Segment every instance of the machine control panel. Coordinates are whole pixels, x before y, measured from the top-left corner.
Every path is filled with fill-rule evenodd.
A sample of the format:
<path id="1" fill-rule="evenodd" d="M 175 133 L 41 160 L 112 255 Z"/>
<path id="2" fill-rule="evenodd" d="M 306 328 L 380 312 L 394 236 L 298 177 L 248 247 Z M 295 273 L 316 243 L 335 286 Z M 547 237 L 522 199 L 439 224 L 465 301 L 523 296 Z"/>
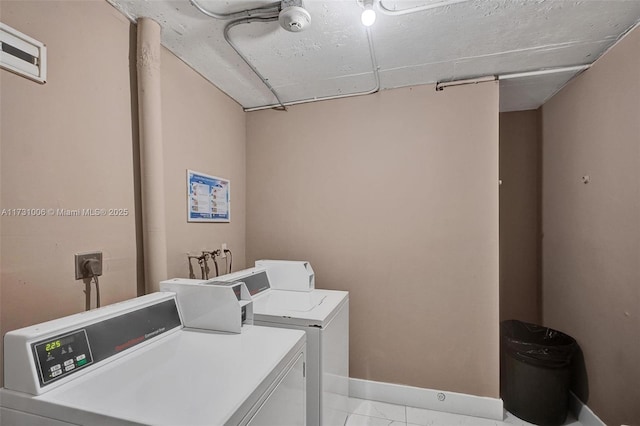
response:
<path id="1" fill-rule="evenodd" d="M 90 365 L 98 363 L 108 358 L 182 325 L 174 298 L 96 322 L 77 329 L 35 341 L 30 345 L 39 375 L 40 388 L 46 386 L 58 380 L 75 373 Z"/>
<path id="2" fill-rule="evenodd" d="M 74 332 L 58 336 L 33 344 L 33 348 L 39 372 L 41 385 L 45 385 L 52 381 L 63 377 L 78 369 L 85 367 L 93 363 L 93 358 L 91 353 L 85 328 Z"/>
<path id="3" fill-rule="evenodd" d="M 237 282 L 244 282 L 251 296 L 254 296 L 267 290 L 270 288 L 270 284 L 267 275 L 266 271 L 262 270 L 240 278 Z"/>

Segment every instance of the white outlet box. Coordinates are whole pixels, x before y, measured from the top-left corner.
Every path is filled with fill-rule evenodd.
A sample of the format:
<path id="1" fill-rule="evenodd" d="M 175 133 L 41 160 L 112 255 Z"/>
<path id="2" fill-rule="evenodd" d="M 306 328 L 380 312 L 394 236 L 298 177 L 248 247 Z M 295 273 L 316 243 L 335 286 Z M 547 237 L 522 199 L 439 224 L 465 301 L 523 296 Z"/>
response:
<path id="1" fill-rule="evenodd" d="M 225 249 L 226 251 L 227 249 L 227 245 L 226 243 L 222 243 L 221 246 L 221 253 L 220 257 L 226 257 Z"/>

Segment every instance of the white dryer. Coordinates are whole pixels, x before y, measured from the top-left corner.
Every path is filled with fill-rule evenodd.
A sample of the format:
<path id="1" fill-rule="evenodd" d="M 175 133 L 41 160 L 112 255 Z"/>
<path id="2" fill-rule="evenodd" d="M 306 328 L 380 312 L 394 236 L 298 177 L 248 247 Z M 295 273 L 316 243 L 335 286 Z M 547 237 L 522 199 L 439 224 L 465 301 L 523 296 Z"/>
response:
<path id="1" fill-rule="evenodd" d="M 184 329 L 174 293 L 156 293 L 114 305 L 10 332 L 5 337 L 4 357 L 5 388 L 0 389 L 0 423 L 8 425 L 152 425 L 305 425 L 305 333 L 248 325 L 235 334 Z"/>
<path id="2" fill-rule="evenodd" d="M 307 262 L 269 261 L 259 261 L 263 266 L 247 269 L 215 278 L 221 281 L 240 281 L 245 283 L 249 292 L 253 297 L 253 314 L 254 324 L 264 326 L 302 330 L 307 333 L 307 425 L 341 426 L 345 424 L 348 415 L 349 371 L 349 293 L 345 291 L 315 289 L 313 271 Z M 287 275 L 280 268 L 287 264 L 291 265 L 292 274 Z M 267 274 L 268 263 L 277 266 L 276 273 Z M 297 285 L 289 280 L 293 276 L 298 277 L 299 291 L 293 291 Z M 288 289 L 279 291 L 278 287 Z"/>

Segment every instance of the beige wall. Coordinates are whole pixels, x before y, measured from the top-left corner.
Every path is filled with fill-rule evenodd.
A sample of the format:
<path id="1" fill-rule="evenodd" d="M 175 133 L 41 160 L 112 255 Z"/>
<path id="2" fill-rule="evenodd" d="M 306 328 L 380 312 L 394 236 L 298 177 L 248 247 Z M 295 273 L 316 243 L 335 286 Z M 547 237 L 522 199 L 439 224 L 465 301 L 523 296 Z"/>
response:
<path id="1" fill-rule="evenodd" d="M 104 271 L 100 280 L 102 303 L 106 304 L 136 296 L 136 256 L 134 193 L 134 173 L 129 58 L 130 22 L 105 2 L 68 2 L 2 1 L 2 21 L 7 24 L 45 43 L 48 48 L 48 81 L 44 86 L 2 70 L 1 123 L 2 175 L 1 204 L 2 209 L 23 208 L 80 209 L 85 208 L 125 208 L 130 210 L 127 217 L 1 217 L 2 281 L 1 332 L 85 310 L 84 284 L 74 277 L 74 253 L 100 249 L 104 257 Z"/>
<path id="2" fill-rule="evenodd" d="M 317 287 L 349 290 L 351 298 L 350 373 L 352 377 L 498 397 L 498 85 L 493 82 L 469 86 L 452 87 L 437 93 L 432 85 L 385 91 L 376 95 L 295 106 L 287 112 L 263 111 L 247 114 L 247 260 L 251 262 L 259 258 L 306 259 L 314 265 Z"/>
<path id="3" fill-rule="evenodd" d="M 540 324 L 540 264 L 539 257 L 540 235 L 540 166 L 539 109 L 519 112 L 500 113 L 500 178 L 502 182 L 500 190 L 500 320 L 514 319 Z"/>
<path id="4" fill-rule="evenodd" d="M 2 249 L 1 236 L 3 235 L 2 230 L 2 216 L 0 216 L 0 335 L 3 339 L 0 339 L 0 357 L 3 357 L 4 351 L 3 345 L 4 337 L 4 322 L 2 319 L 2 306 L 3 308 L 2 285 L 3 278 L 2 269 L 3 271 L 2 262 Z M 2 110 L 3 108 L 2 101 L 4 94 L 2 89 L 3 87 L 3 80 L 4 72 L 0 71 L 0 209 L 3 209 L 2 194 L 2 138 L 3 132 L 2 127 Z M 0 362 L 0 383 L 4 384 L 3 367 L 3 362 Z M 0 2 L 0 22 L 3 22 L 2 9 L 2 2 Z"/>
<path id="5" fill-rule="evenodd" d="M 84 284 L 74 278 L 74 253 L 101 249 L 104 257 L 104 271 L 100 280 L 103 305 L 137 296 L 142 280 L 141 229 L 139 223 L 139 166 L 135 64 L 135 27 L 120 13 L 104 1 L 2 1 L 2 22 L 46 43 L 48 50 L 48 82 L 40 85 L 0 69 L 0 92 L 1 208 L 125 208 L 130 211 L 127 217 L 0 217 L 1 235 L 1 334 L 10 330 L 85 310 Z M 169 275 L 187 276 L 185 252 L 225 241 L 234 253 L 234 264 L 244 265 L 244 169 L 245 131 L 244 114 L 238 106 L 165 50 L 162 55 L 163 107 Z M 231 178 L 234 211 L 232 224 L 186 225 L 186 168 Z"/>
<path id="6" fill-rule="evenodd" d="M 168 272 L 170 277 L 188 277 L 187 251 L 197 254 L 203 250 L 213 250 L 220 247 L 221 243 L 226 243 L 232 252 L 234 271 L 245 267 L 245 114 L 242 108 L 168 51 L 163 48 L 162 63 L 163 129 L 165 164 L 165 183 L 168 259 Z M 186 186 L 186 169 L 229 179 L 231 183 L 231 223 L 187 223 Z M 194 270 L 199 279 L 200 271 L 197 262 L 193 261 Z M 210 269 L 214 272 L 214 265 L 210 262 Z M 218 262 L 224 268 L 224 259 Z"/>
<path id="7" fill-rule="evenodd" d="M 586 372 L 579 378 L 581 383 L 578 393 L 608 425 L 640 424 L 640 364 L 640 175 L 640 30 L 636 29 L 596 63 L 594 67 L 579 77 L 543 107 L 543 318 L 546 325 L 562 330 L 575 337 L 582 348 Z M 580 177 L 590 175 L 590 183 L 583 184 Z"/>

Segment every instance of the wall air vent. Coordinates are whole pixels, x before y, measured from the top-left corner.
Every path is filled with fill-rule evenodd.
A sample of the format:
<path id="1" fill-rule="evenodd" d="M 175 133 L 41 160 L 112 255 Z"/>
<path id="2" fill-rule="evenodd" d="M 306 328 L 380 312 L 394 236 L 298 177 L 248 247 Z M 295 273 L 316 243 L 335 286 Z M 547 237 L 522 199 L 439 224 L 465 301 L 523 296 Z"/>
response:
<path id="1" fill-rule="evenodd" d="M 5 24 L 0 23 L 0 68 L 2 68 L 43 84 L 46 82 L 46 46 L 42 43 L 12 28 Z"/>

